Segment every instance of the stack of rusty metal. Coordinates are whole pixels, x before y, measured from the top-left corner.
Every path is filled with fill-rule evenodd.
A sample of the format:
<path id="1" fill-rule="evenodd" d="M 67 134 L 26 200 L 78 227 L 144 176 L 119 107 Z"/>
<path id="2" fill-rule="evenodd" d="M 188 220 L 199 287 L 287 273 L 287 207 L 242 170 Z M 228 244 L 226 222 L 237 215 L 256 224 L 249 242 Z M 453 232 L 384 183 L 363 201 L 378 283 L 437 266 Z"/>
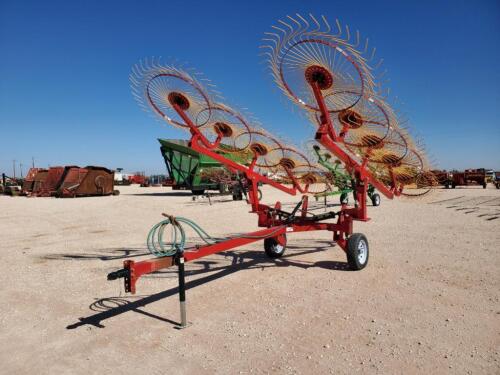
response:
<path id="1" fill-rule="evenodd" d="M 58 166 L 47 169 L 35 168 L 31 168 L 28 173 L 23 185 L 22 190 L 23 195 L 38 197 L 72 197 L 95 196 L 118 195 L 119 191 L 114 189 L 114 171 L 108 169 L 104 167 L 94 166 L 88 166 L 83 168 L 76 166 Z"/>

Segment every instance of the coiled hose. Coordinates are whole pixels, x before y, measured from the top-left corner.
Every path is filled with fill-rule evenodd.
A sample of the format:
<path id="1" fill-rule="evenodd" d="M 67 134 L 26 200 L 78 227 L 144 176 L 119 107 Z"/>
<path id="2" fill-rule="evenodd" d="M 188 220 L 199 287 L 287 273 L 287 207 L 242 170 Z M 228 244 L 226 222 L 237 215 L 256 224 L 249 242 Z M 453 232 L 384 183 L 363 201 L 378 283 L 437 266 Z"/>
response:
<path id="1" fill-rule="evenodd" d="M 164 214 L 167 218 L 153 226 L 149 232 L 147 238 L 147 246 L 150 253 L 158 257 L 175 255 L 178 252 L 184 250 L 186 241 L 186 233 L 182 224 L 186 225 L 193 229 L 206 244 L 213 244 L 222 239 L 215 238 L 206 233 L 200 226 L 193 221 L 182 217 L 172 217 L 174 216 Z M 170 223 L 171 225 L 171 242 L 167 243 L 163 241 L 165 230 Z"/>
<path id="2" fill-rule="evenodd" d="M 231 238 L 245 238 L 262 239 L 273 236 L 273 234 L 279 232 L 284 226 L 276 227 L 276 230 L 271 233 L 264 236 L 257 236 L 243 235 L 219 238 L 210 236 L 206 231 L 193 221 L 182 217 L 175 217 L 171 215 L 163 214 L 166 218 L 166 219 L 154 225 L 147 235 L 147 248 L 152 255 L 159 257 L 172 256 L 179 252 L 183 252 L 186 244 L 186 232 L 183 226 L 183 224 L 193 229 L 202 240 L 208 245 L 214 244 L 221 241 L 227 240 Z M 164 233 L 169 224 L 171 225 L 171 237 L 170 242 L 166 243 L 163 240 Z"/>

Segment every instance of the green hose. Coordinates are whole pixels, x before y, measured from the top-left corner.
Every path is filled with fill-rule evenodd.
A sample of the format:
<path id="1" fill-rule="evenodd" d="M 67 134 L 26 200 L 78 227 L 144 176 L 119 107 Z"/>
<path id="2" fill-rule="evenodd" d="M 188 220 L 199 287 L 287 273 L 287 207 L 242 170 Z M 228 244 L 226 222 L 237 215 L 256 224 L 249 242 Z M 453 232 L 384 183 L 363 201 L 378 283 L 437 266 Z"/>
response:
<path id="1" fill-rule="evenodd" d="M 184 250 L 186 241 L 186 233 L 182 224 L 186 225 L 193 229 L 204 242 L 208 244 L 213 244 L 220 240 L 211 236 L 204 231 L 201 227 L 191 220 L 181 217 L 166 216 L 168 218 L 153 226 L 149 232 L 147 238 L 147 246 L 150 253 L 158 257 L 175 255 L 177 252 L 181 252 Z M 166 243 L 162 240 L 166 229 L 169 224 L 171 224 L 171 242 Z"/>
<path id="2" fill-rule="evenodd" d="M 184 252 L 186 241 L 186 233 L 184 229 L 183 224 L 193 229 L 204 242 L 209 245 L 232 238 L 243 238 L 262 239 L 273 236 L 273 234 L 278 233 L 284 226 L 280 226 L 276 227 L 276 230 L 265 236 L 260 236 L 240 235 L 231 237 L 217 238 L 211 236 L 197 224 L 193 221 L 182 217 L 173 217 L 173 216 L 163 214 L 168 218 L 156 224 L 155 224 L 149 232 L 147 238 L 147 248 L 152 255 L 159 257 L 172 256 L 179 252 Z M 171 242 L 165 243 L 163 240 L 164 233 L 170 223 L 171 229 Z"/>

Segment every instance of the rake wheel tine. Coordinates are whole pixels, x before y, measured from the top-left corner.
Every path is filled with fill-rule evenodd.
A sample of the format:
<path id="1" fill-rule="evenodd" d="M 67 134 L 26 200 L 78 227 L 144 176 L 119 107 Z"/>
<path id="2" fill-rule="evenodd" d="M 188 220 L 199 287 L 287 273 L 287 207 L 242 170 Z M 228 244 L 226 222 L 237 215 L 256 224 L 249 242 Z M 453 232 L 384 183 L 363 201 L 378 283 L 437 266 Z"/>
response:
<path id="1" fill-rule="evenodd" d="M 326 26 L 327 26 L 327 30 L 324 31 L 326 32 L 324 33 L 329 34 L 331 30 L 331 28 L 325 16 L 323 15 L 321 15 L 321 17 Z"/>
<path id="2" fill-rule="evenodd" d="M 338 33 L 335 35 L 340 37 L 342 34 L 342 30 L 341 25 L 338 19 L 336 19 L 336 24 L 338 29 Z"/>
<path id="3" fill-rule="evenodd" d="M 320 24 L 316 19 L 310 12 L 309 15 L 310 17 L 317 26 L 317 28 L 311 32 L 315 33 L 319 32 L 321 28 L 321 25 Z"/>
<path id="4" fill-rule="evenodd" d="M 297 13 L 296 16 L 301 19 L 304 23 L 306 25 L 305 30 L 308 30 L 310 26 L 306 19 L 301 16 L 301 15 Z"/>

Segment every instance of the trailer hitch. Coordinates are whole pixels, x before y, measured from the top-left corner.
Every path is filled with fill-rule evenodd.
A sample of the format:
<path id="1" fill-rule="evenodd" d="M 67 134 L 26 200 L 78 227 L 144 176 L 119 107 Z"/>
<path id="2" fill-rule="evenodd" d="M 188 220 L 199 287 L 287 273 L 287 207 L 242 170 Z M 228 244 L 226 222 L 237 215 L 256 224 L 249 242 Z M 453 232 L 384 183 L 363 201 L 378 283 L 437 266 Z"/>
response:
<path id="1" fill-rule="evenodd" d="M 119 278 L 126 278 L 130 277 L 130 270 L 125 268 L 109 273 L 107 276 L 107 280 L 112 281 L 112 280 L 116 280 Z"/>
<path id="2" fill-rule="evenodd" d="M 145 261 L 136 262 L 132 260 L 124 260 L 124 268 L 110 273 L 106 276 L 108 280 L 115 280 L 119 278 L 124 278 L 125 291 L 135 294 L 136 290 L 136 282 L 141 275 L 151 273 L 157 270 L 177 265 L 178 267 L 179 291 L 180 310 L 181 316 L 181 321 L 178 327 L 179 329 L 186 328 L 188 325 L 186 313 L 186 303 L 185 270 L 184 264 L 185 260 L 183 251 L 182 251 L 173 256 L 168 256 L 157 258 L 155 262 Z"/>

